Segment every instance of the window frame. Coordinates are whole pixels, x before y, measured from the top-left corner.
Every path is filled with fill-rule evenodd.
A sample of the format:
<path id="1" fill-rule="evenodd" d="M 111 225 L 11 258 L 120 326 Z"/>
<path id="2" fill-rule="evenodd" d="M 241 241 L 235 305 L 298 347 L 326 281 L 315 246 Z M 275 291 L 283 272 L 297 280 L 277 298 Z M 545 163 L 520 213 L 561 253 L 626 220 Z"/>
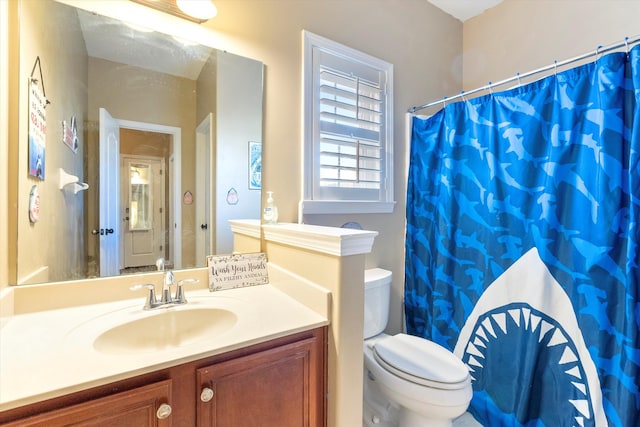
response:
<path id="1" fill-rule="evenodd" d="M 395 205 L 393 197 L 393 65 L 387 62 L 305 30 L 303 30 L 303 96 L 302 199 L 299 206 L 300 218 L 307 214 L 344 214 L 367 213 L 392 213 Z M 320 140 L 320 102 L 317 95 L 320 83 L 315 72 L 314 53 L 319 51 L 324 54 L 336 57 L 341 61 L 353 62 L 353 69 L 363 66 L 374 69 L 382 75 L 384 80 L 383 91 L 384 96 L 381 127 L 380 186 L 377 200 L 370 199 L 364 200 L 342 198 L 334 199 L 321 199 L 316 194 L 316 186 L 319 186 L 319 178 L 316 172 L 316 165 L 320 160 L 316 150 Z"/>

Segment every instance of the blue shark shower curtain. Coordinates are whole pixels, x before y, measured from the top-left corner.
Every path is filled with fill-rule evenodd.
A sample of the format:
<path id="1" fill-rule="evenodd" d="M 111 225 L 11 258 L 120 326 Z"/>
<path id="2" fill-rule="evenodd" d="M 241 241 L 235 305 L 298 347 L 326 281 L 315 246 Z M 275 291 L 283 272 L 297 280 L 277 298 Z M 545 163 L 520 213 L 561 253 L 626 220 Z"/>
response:
<path id="1" fill-rule="evenodd" d="M 405 283 L 405 311 L 408 332 L 434 341 L 452 350 L 469 367 L 474 393 L 469 411 L 483 426 L 640 426 L 640 314 L 638 257 L 640 196 L 640 54 L 639 45 L 630 51 L 602 56 L 595 61 L 510 90 L 448 105 L 427 119 L 413 117 L 408 184 Z"/>

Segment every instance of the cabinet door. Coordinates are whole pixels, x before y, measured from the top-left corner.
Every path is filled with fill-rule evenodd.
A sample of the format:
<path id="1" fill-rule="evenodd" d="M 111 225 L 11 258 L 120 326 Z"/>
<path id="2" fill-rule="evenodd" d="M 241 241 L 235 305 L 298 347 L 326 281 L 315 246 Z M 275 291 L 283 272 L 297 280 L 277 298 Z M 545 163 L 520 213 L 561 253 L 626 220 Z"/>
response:
<path id="1" fill-rule="evenodd" d="M 171 381 L 167 380 L 86 402 L 55 410 L 24 419 L 5 425 L 5 427 L 26 427 L 33 426 L 60 427 L 64 426 L 109 427 L 171 427 L 170 407 L 171 401 Z"/>
<path id="2" fill-rule="evenodd" d="M 236 427 L 283 427 L 320 426 L 323 418 L 322 396 L 318 396 L 323 391 L 322 378 L 323 367 L 318 354 L 318 337 L 307 339 L 198 369 L 196 375 L 198 390 L 197 417 L 199 426 Z"/>

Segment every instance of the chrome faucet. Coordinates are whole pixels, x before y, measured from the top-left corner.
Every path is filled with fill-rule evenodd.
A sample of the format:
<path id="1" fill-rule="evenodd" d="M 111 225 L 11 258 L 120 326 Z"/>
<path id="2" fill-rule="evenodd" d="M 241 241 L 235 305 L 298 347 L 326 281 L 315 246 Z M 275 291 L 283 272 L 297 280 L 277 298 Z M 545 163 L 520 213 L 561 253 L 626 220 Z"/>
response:
<path id="1" fill-rule="evenodd" d="M 164 272 L 163 281 L 163 286 L 160 301 L 157 300 L 155 292 L 155 286 L 152 284 L 141 284 L 135 285 L 130 288 L 131 290 L 148 289 L 147 299 L 143 308 L 145 310 L 149 310 L 161 307 L 166 307 L 176 305 L 186 304 L 187 302 L 184 291 L 183 284 L 189 284 L 198 283 L 199 279 L 187 279 L 179 280 L 176 285 L 173 270 L 164 270 L 165 263 L 163 258 L 159 258 L 156 262 L 157 269 Z M 174 298 L 171 295 L 171 288 L 175 283 L 176 289 Z"/>

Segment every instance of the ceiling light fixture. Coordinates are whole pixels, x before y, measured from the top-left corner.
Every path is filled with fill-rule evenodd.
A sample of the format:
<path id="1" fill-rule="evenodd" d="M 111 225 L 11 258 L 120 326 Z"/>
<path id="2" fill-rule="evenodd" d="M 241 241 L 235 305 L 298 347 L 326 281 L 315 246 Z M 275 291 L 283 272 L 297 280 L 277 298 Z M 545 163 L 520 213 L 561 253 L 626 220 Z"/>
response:
<path id="1" fill-rule="evenodd" d="M 176 4 L 180 10 L 189 15 L 200 19 L 207 20 L 212 18 L 217 15 L 217 9 L 211 0 L 176 0 Z"/>
<path id="2" fill-rule="evenodd" d="M 213 3 L 213 0 L 130 0 L 133 2 L 191 21 L 198 23 L 203 23 L 217 15 L 217 9 Z"/>

